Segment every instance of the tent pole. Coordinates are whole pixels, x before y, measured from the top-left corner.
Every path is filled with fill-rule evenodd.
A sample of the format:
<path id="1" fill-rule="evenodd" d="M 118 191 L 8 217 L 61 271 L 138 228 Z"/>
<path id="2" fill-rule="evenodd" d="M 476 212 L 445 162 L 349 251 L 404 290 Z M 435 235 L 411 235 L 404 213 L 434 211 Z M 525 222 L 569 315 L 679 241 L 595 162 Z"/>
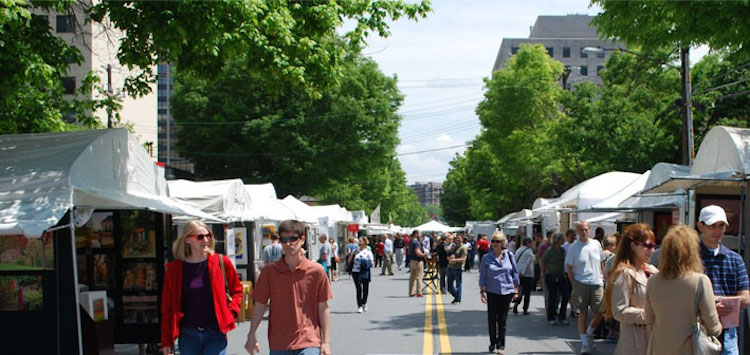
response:
<path id="1" fill-rule="evenodd" d="M 70 212 L 70 224 L 69 222 L 72 257 L 74 286 L 75 290 L 76 313 L 76 320 L 79 354 L 83 354 L 82 337 L 82 330 L 80 313 L 79 308 L 80 302 L 80 298 L 78 286 L 78 277 L 77 252 L 77 248 L 75 234 L 75 209 L 71 207 Z"/>

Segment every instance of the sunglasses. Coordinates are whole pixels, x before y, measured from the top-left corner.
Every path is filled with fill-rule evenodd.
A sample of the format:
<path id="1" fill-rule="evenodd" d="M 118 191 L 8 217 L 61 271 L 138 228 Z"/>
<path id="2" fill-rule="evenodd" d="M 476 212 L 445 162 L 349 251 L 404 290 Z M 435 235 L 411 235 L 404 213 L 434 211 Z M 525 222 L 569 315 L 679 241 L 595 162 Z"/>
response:
<path id="1" fill-rule="evenodd" d="M 494 245 L 494 243 L 501 243 L 501 241 L 499 240 L 493 240 L 491 241 Z"/>
<path id="2" fill-rule="evenodd" d="M 652 242 L 642 242 L 644 243 L 639 243 L 640 245 L 645 247 L 649 249 L 654 249 L 656 246 L 656 244 Z"/>
<path id="3" fill-rule="evenodd" d="M 209 234 L 196 234 L 198 235 L 193 235 L 191 236 L 195 236 L 197 240 L 201 241 L 205 239 L 210 239 L 211 237 L 211 235 Z"/>
<path id="4" fill-rule="evenodd" d="M 281 243 L 290 243 L 295 242 L 301 237 L 297 236 L 294 236 L 290 237 L 280 237 L 279 239 Z"/>

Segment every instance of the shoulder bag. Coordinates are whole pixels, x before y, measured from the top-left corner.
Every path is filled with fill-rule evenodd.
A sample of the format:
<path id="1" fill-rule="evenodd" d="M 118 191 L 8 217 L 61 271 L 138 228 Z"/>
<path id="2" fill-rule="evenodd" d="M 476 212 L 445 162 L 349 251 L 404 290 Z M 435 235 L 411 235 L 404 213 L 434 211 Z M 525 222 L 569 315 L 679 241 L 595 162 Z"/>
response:
<path id="1" fill-rule="evenodd" d="M 227 301 L 227 305 L 231 304 L 232 300 L 232 298 L 228 290 L 228 281 L 226 277 L 226 273 L 223 259 L 223 255 L 219 253 L 218 255 L 219 257 L 220 268 L 222 273 L 222 277 L 224 282 L 225 292 L 226 297 Z"/>
<path id="2" fill-rule="evenodd" d="M 701 274 L 699 277 L 698 287 L 695 304 L 696 314 L 696 320 L 693 329 L 694 351 L 694 355 L 719 355 L 722 351 L 722 345 L 715 336 L 708 335 L 705 328 L 701 322 L 700 309 L 700 301 L 703 289 L 702 287 L 703 277 Z"/>

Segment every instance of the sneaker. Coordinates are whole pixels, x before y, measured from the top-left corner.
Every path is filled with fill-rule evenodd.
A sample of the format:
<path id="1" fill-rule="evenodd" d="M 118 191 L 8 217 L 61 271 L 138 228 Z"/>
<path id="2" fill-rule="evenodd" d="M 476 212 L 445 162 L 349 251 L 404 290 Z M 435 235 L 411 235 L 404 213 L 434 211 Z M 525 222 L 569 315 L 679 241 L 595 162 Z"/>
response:
<path id="1" fill-rule="evenodd" d="M 513 313 L 516 314 L 518 314 L 518 310 L 517 305 L 518 304 L 514 305 L 513 309 Z"/>
<path id="2" fill-rule="evenodd" d="M 581 347 L 581 350 L 580 355 L 590 355 L 592 350 L 589 346 L 588 344 L 583 343 Z"/>
<path id="3" fill-rule="evenodd" d="M 364 312 L 367 312 L 368 309 L 366 304 L 362 306 L 364 307 L 363 308 Z"/>
<path id="4" fill-rule="evenodd" d="M 528 315 L 531 313 L 526 310 L 524 310 L 522 314 L 524 315 Z"/>
<path id="5" fill-rule="evenodd" d="M 416 294 L 410 294 L 409 297 L 416 297 Z"/>
<path id="6" fill-rule="evenodd" d="M 455 299 L 450 303 L 452 304 L 456 304 L 460 303 L 460 301 L 456 299 Z"/>
<path id="7" fill-rule="evenodd" d="M 557 321 L 553 320 L 549 320 L 548 323 L 550 325 L 556 325 L 558 324 Z"/>
<path id="8" fill-rule="evenodd" d="M 357 313 L 363 313 L 363 311 L 364 311 L 362 306 L 361 306 L 359 307 L 358 308 Z"/>
<path id="9" fill-rule="evenodd" d="M 588 345 L 589 345 L 591 350 L 595 350 L 597 346 L 596 345 L 593 335 L 589 335 L 587 334 L 586 336 Z"/>
<path id="10" fill-rule="evenodd" d="M 489 347 L 488 353 L 489 351 L 489 353 L 493 353 L 495 351 L 496 347 L 496 345 L 494 344 L 490 344 Z"/>
<path id="11" fill-rule="evenodd" d="M 558 324 L 566 326 L 570 324 L 568 320 L 567 319 L 563 319 L 558 321 Z"/>

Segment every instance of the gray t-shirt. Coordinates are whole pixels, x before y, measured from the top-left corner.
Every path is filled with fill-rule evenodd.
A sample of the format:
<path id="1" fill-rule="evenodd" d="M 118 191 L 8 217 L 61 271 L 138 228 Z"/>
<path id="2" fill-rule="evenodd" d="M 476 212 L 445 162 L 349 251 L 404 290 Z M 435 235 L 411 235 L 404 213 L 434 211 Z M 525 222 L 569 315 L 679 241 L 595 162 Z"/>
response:
<path id="1" fill-rule="evenodd" d="M 266 246 L 263 250 L 262 256 L 262 260 L 264 264 L 268 264 L 279 260 L 283 255 L 283 250 L 281 245 L 277 243 L 273 243 Z"/>
<path id="2" fill-rule="evenodd" d="M 321 244 L 319 251 L 320 251 L 319 256 L 324 254 L 324 252 L 327 256 L 326 262 L 326 266 L 331 266 L 332 250 L 331 244 L 327 241 L 326 242 Z"/>
<path id="3" fill-rule="evenodd" d="M 605 259 L 601 244 L 597 240 L 590 238 L 586 243 L 576 240 L 568 249 L 565 260 L 565 265 L 572 265 L 575 280 L 584 284 L 603 286 L 602 267 L 602 263 Z"/>

